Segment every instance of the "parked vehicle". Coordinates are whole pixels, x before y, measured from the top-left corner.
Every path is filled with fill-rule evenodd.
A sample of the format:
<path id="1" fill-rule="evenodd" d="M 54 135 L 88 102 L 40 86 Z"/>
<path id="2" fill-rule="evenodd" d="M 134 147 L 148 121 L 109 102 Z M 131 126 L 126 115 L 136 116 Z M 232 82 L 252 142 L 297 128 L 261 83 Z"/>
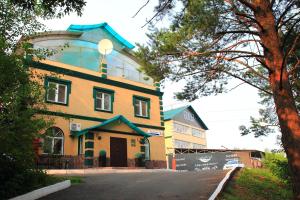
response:
<path id="1" fill-rule="evenodd" d="M 245 167 L 245 165 L 241 162 L 238 160 L 229 160 L 229 162 L 228 160 L 224 166 L 223 165 L 223 170 L 235 168 L 233 167 Z"/>

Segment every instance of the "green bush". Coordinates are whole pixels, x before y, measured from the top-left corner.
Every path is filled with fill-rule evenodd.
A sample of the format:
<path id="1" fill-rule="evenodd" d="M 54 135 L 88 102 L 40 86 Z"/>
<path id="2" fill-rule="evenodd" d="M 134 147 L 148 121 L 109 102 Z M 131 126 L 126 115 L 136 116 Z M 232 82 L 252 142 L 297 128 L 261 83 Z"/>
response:
<path id="1" fill-rule="evenodd" d="M 135 158 L 140 159 L 144 158 L 143 157 L 143 154 L 141 153 L 136 153 L 135 156 Z"/>
<path id="2" fill-rule="evenodd" d="M 271 173 L 273 174 L 284 181 L 288 183 L 290 183 L 291 179 L 291 173 L 289 168 L 287 159 L 284 155 L 283 153 L 269 153 L 267 152 L 263 161 L 265 167 L 269 169 L 270 169 Z"/>
<path id="3" fill-rule="evenodd" d="M 104 150 L 100 150 L 99 154 L 102 158 L 102 156 L 106 156 L 106 151 Z"/>
<path id="4" fill-rule="evenodd" d="M 17 196 L 42 187 L 52 184 L 56 183 L 58 178 L 46 175 L 46 173 L 40 170 L 35 169 L 31 169 L 21 161 L 17 160 L 12 157 L 6 155 L 0 154 L 0 175 L 1 173 L 0 180 L 1 184 L 0 185 L 0 199 L 6 199 Z"/>

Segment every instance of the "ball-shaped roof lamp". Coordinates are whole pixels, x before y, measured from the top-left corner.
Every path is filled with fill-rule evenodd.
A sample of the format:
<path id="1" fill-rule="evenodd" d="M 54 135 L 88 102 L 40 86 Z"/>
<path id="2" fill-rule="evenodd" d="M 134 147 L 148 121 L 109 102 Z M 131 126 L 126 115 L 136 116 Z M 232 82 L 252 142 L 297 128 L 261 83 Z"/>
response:
<path id="1" fill-rule="evenodd" d="M 98 50 L 101 55 L 102 55 L 102 59 L 100 61 L 100 70 L 98 71 L 103 72 L 103 70 L 101 69 L 106 69 L 106 63 L 105 56 L 111 53 L 113 49 L 113 43 L 108 39 L 101 39 L 103 40 L 99 41 L 98 46 Z"/>
<path id="2" fill-rule="evenodd" d="M 113 48 L 113 43 L 108 39 L 101 39 L 103 40 L 99 41 L 98 46 L 98 50 L 100 54 L 104 56 L 110 54 L 112 52 Z"/>

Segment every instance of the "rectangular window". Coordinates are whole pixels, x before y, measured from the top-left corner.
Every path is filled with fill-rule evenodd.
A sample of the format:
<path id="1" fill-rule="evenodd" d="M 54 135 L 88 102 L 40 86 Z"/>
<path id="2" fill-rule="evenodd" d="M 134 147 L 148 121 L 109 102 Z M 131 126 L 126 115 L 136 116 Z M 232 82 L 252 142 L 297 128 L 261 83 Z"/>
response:
<path id="1" fill-rule="evenodd" d="M 48 82 L 48 90 L 47 101 L 58 103 L 66 104 L 67 94 L 67 85 L 65 85 L 57 83 L 52 82 Z"/>
<path id="2" fill-rule="evenodd" d="M 197 137 L 201 137 L 202 139 L 203 135 L 202 132 L 200 130 L 192 128 L 192 135 Z"/>
<path id="3" fill-rule="evenodd" d="M 175 148 L 187 148 L 185 149 L 191 148 L 191 143 L 189 142 L 184 141 L 180 140 L 177 140 L 175 139 L 174 143 L 176 144 L 174 144 Z"/>
<path id="4" fill-rule="evenodd" d="M 47 77 L 46 77 L 45 81 L 46 91 L 46 102 L 67 105 L 68 103 L 69 94 L 71 90 L 71 81 L 63 80 L 55 78 Z"/>
<path id="5" fill-rule="evenodd" d="M 78 137 L 78 155 L 84 154 L 83 153 L 83 136 L 82 135 Z"/>
<path id="6" fill-rule="evenodd" d="M 111 111 L 111 94 L 109 94 L 101 92 L 97 92 L 96 96 L 96 100 L 95 104 L 96 102 L 95 108 L 98 110 Z"/>
<path id="7" fill-rule="evenodd" d="M 193 149 L 203 149 L 207 147 L 205 145 L 193 143 L 193 145 L 192 143 Z"/>
<path id="8" fill-rule="evenodd" d="M 150 118 L 150 99 L 148 98 L 141 97 L 135 96 L 133 97 L 134 109 L 134 113 L 136 117 L 149 118 Z"/>
<path id="9" fill-rule="evenodd" d="M 96 111 L 108 112 L 112 113 L 113 111 L 114 92 L 115 91 L 111 90 L 102 88 L 94 87 L 93 95 L 94 97 L 94 107 Z"/>
<path id="10" fill-rule="evenodd" d="M 173 127 L 175 132 L 185 134 L 190 134 L 189 131 L 189 127 L 181 124 L 175 123 L 174 122 Z"/>

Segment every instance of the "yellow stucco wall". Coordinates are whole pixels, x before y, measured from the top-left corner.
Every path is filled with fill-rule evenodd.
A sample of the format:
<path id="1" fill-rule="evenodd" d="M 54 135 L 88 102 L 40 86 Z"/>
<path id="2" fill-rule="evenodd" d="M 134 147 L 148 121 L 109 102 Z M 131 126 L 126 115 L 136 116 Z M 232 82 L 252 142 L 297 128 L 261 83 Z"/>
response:
<path id="1" fill-rule="evenodd" d="M 165 121 L 165 143 L 166 153 L 173 153 L 174 146 L 174 142 L 175 140 L 179 140 L 192 143 L 203 145 L 207 145 L 206 137 L 206 133 L 204 130 L 197 127 L 196 127 L 176 121 L 177 125 L 178 124 L 184 125 L 189 127 L 189 131 L 192 128 L 200 130 L 203 136 L 204 137 L 199 137 L 193 136 L 191 132 L 190 132 L 187 134 L 178 133 L 174 131 L 174 120 L 167 120 L 169 121 Z"/>
<path id="2" fill-rule="evenodd" d="M 69 96 L 69 106 L 59 105 L 53 104 L 49 104 L 48 109 L 51 111 L 62 112 L 72 114 L 108 119 L 113 117 L 116 115 L 123 115 L 129 120 L 134 123 L 147 124 L 147 125 L 160 126 L 160 110 L 159 97 L 157 96 L 144 93 L 127 89 L 95 82 L 74 77 L 65 75 L 54 74 L 44 70 L 36 69 L 31 69 L 35 72 L 45 75 L 60 78 L 60 79 L 72 81 L 71 88 L 71 93 Z M 112 113 L 103 112 L 95 111 L 94 108 L 93 87 L 98 87 L 113 90 L 115 91 L 114 96 L 113 108 L 114 112 Z M 150 119 L 140 118 L 134 116 L 133 95 L 134 95 L 150 98 L 151 107 L 150 105 Z"/>
<path id="3" fill-rule="evenodd" d="M 57 74 L 48 71 L 35 68 L 31 68 L 32 71 L 36 73 L 61 79 L 71 81 L 71 92 L 69 96 L 69 102 L 68 106 L 63 105 L 49 104 L 47 103 L 48 110 L 56 112 L 84 116 L 105 119 L 109 119 L 117 115 L 122 115 L 133 123 L 162 127 L 161 126 L 160 105 L 158 96 L 105 84 L 91 81 L 67 75 Z M 42 115 L 42 116 L 53 120 L 54 124 L 64 132 L 64 155 L 78 155 L 78 137 L 71 137 L 71 135 L 69 127 L 71 122 L 81 124 L 81 129 L 83 129 L 100 124 L 102 122 L 72 118 L 67 118 L 56 116 Z M 102 149 L 106 150 L 108 158 L 110 155 L 109 149 L 110 141 L 110 137 L 118 137 L 127 139 L 127 146 L 128 158 L 134 158 L 134 154 L 140 151 L 140 143 L 137 141 L 142 137 L 115 133 L 102 132 L 100 133 L 96 133 L 94 139 L 94 156 L 98 156 L 100 150 Z M 95 111 L 94 108 L 93 87 L 99 87 L 107 89 L 114 90 L 113 113 Z M 134 116 L 133 95 L 145 97 L 150 99 L 150 119 L 139 118 Z M 165 160 L 165 143 L 163 135 L 149 138 L 150 144 L 150 160 Z M 100 73 L 95 72 L 80 68 L 51 61 L 43 61 L 49 64 L 54 65 L 62 68 L 76 70 L 88 74 L 100 76 Z M 108 78 L 133 85 L 155 90 L 155 87 L 142 84 L 120 78 L 108 77 Z M 111 127 L 114 130 L 132 133 L 134 131 L 126 125 L 122 124 Z M 131 139 L 136 139 L 136 147 L 131 147 Z M 155 128 L 139 128 L 144 131 L 155 130 Z M 101 140 L 96 139 L 98 135 L 101 135 Z M 40 81 L 43 86 L 45 81 Z"/>

